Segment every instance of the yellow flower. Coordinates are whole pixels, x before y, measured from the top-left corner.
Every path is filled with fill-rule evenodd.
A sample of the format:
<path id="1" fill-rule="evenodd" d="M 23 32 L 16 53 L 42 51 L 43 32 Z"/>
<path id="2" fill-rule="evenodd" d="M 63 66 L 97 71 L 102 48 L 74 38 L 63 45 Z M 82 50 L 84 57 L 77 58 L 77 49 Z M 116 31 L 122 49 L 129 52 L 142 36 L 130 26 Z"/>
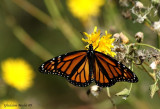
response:
<path id="1" fill-rule="evenodd" d="M 24 91 L 30 87 L 31 87 L 33 83 L 33 80 L 34 76 L 33 71 L 31 67 L 25 60 L 21 59 L 15 59 L 9 58 L 11 59 L 8 59 L 1 63 L 3 64 L 1 64 L 2 70 L 2 77 L 5 82 L 9 85 L 15 88 L 20 91 Z"/>
<path id="2" fill-rule="evenodd" d="M 68 0 L 67 3 L 68 6 L 73 15 L 81 20 L 85 21 L 86 20 L 90 17 L 93 16 L 98 16 L 98 15 L 100 11 L 100 7 L 104 5 L 105 1 L 106 0 Z"/>
<path id="3" fill-rule="evenodd" d="M 103 35 L 100 40 L 99 43 L 99 44 L 96 50 L 97 51 L 101 52 L 105 54 L 110 54 L 113 58 L 116 54 L 117 53 L 110 51 L 112 50 L 110 49 L 115 47 L 111 44 L 113 43 L 115 39 L 113 38 L 110 39 L 110 38 L 112 35 L 111 34 L 107 34 L 107 31 L 105 31 L 106 35 Z"/>
<path id="4" fill-rule="evenodd" d="M 107 33 L 107 31 L 105 31 L 105 36 L 104 34 L 101 38 L 100 35 L 101 34 L 99 29 L 97 33 L 97 27 L 95 27 L 94 32 L 90 34 L 88 34 L 84 32 L 84 33 L 87 37 L 89 39 L 85 39 L 83 38 L 81 39 L 89 44 L 85 47 L 88 48 L 89 45 L 92 44 L 94 50 L 101 52 L 107 55 L 108 54 L 112 56 L 113 58 L 116 54 L 116 53 L 111 51 L 112 47 L 113 48 L 115 47 L 111 44 L 113 43 L 115 39 L 110 37 L 113 35 Z"/>
<path id="5" fill-rule="evenodd" d="M 0 109 L 19 109 L 19 106 L 17 105 L 19 105 L 17 101 L 13 100 L 5 100 L 1 102 L 0 103 Z"/>
<path id="6" fill-rule="evenodd" d="M 88 39 L 86 39 L 82 38 L 83 41 L 88 43 L 89 44 L 85 47 L 88 48 L 88 47 L 91 43 L 93 45 L 93 49 L 95 49 L 98 45 L 100 38 L 100 34 L 101 34 L 99 29 L 97 33 L 97 27 L 95 27 L 93 33 L 89 34 L 85 32 L 83 32 L 84 34 Z"/>

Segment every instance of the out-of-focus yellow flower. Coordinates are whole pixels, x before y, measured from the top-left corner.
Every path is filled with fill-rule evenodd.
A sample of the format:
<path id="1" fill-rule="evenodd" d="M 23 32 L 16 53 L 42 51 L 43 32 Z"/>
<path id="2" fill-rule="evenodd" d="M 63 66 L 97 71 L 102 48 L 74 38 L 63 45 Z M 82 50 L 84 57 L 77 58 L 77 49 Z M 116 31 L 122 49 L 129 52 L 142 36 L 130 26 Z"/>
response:
<path id="1" fill-rule="evenodd" d="M 2 71 L 2 77 L 5 82 L 9 85 L 15 88 L 20 91 L 24 91 L 30 87 L 32 86 L 33 82 L 34 75 L 33 71 L 31 67 L 25 60 L 21 59 L 15 59 L 9 58 L 11 59 L 8 59 L 1 63 Z"/>
<path id="2" fill-rule="evenodd" d="M 67 4 L 69 8 L 73 15 L 81 20 L 85 21 L 86 20 L 90 17 L 93 16 L 98 16 L 98 15 L 100 11 L 100 7 L 104 5 L 105 1 L 106 0 L 67 0 Z"/>
<path id="3" fill-rule="evenodd" d="M 17 101 L 13 100 L 5 100 L 1 102 L 0 103 L 0 109 L 19 109 L 19 105 Z"/>
<path id="4" fill-rule="evenodd" d="M 111 51 L 112 47 L 113 48 L 115 47 L 111 44 L 113 43 L 115 39 L 110 37 L 113 35 L 107 33 L 107 31 L 105 31 L 105 36 L 104 34 L 101 38 L 100 35 L 101 34 L 99 29 L 97 33 L 97 28 L 96 26 L 93 32 L 94 33 L 88 34 L 85 32 L 84 31 L 84 35 L 86 35 L 88 39 L 84 39 L 84 38 L 81 39 L 89 44 L 86 46 L 87 49 L 89 45 L 92 44 L 94 50 L 97 51 L 101 52 L 107 55 L 108 54 L 112 56 L 113 58 L 116 54 L 116 53 Z"/>

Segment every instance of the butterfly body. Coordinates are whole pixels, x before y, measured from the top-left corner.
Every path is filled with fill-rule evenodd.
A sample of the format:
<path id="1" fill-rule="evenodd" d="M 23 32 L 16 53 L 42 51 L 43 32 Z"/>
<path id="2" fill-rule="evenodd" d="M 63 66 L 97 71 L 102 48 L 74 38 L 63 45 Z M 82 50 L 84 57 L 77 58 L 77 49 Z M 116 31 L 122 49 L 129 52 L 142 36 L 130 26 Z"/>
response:
<path id="1" fill-rule="evenodd" d="M 129 69 L 121 63 L 114 59 L 109 56 L 97 51 L 94 51 L 92 45 L 90 45 L 88 50 L 83 50 L 67 53 L 63 55 L 56 57 L 47 61 L 39 67 L 39 71 L 43 73 L 49 74 L 53 74 L 62 76 L 66 78 L 69 82 L 76 86 L 83 87 L 90 85 L 94 80 L 96 84 L 101 87 L 109 87 L 113 85 L 117 82 L 122 81 L 133 82 L 133 83 L 138 81 L 138 79 L 136 75 Z"/>

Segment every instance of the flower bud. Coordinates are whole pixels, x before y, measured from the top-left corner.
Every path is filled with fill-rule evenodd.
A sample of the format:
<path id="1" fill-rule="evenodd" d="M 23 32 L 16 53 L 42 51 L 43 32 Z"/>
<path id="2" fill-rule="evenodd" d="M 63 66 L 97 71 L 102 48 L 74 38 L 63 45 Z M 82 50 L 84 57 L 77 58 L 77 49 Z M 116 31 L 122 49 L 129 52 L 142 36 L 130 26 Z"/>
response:
<path id="1" fill-rule="evenodd" d="M 122 16 L 127 19 L 132 19 L 131 13 L 128 9 L 127 11 L 122 11 Z"/>
<path id="2" fill-rule="evenodd" d="M 119 33 L 115 33 L 113 36 L 113 38 L 118 39 L 120 38 L 120 34 Z"/>
<path id="3" fill-rule="evenodd" d="M 153 23 L 153 27 L 155 31 L 160 32 L 160 20 L 158 21 Z"/>
<path id="4" fill-rule="evenodd" d="M 135 4 L 135 8 L 140 9 L 144 8 L 144 6 L 140 1 L 136 1 Z"/>
<path id="5" fill-rule="evenodd" d="M 157 69 L 157 65 L 160 64 L 160 60 L 157 60 L 153 61 L 150 65 L 151 69 L 156 70 Z"/>
<path id="6" fill-rule="evenodd" d="M 99 94 L 102 88 L 96 85 L 92 85 L 94 86 L 91 86 L 89 90 L 87 92 L 88 96 L 90 93 L 94 96 L 97 97 Z"/>
<path id="7" fill-rule="evenodd" d="M 120 38 L 123 44 L 127 44 L 129 41 L 128 37 L 121 32 L 120 34 Z"/>
<path id="8" fill-rule="evenodd" d="M 140 43 L 143 41 L 144 35 L 142 32 L 137 32 L 135 35 L 136 40 L 139 44 Z"/>
<path id="9" fill-rule="evenodd" d="M 144 50 L 138 50 L 137 53 L 137 57 L 139 58 L 140 62 L 138 65 L 141 65 L 146 58 L 146 54 Z M 137 59 L 137 61 L 138 61 L 138 60 Z"/>

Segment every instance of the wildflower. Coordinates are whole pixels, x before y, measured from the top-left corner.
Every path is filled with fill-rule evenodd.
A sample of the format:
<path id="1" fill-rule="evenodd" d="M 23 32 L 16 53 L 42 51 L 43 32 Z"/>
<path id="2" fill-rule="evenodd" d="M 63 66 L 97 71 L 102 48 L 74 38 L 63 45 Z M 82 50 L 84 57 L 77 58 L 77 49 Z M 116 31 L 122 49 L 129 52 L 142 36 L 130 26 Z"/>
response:
<path id="1" fill-rule="evenodd" d="M 139 43 L 143 41 L 143 38 L 144 36 L 142 32 L 137 32 L 135 35 L 136 41 Z"/>
<path id="2" fill-rule="evenodd" d="M 14 100 L 5 100 L 1 102 L 0 103 L 0 109 L 19 109 L 18 102 Z"/>
<path id="3" fill-rule="evenodd" d="M 111 50 L 111 48 L 113 48 L 115 47 L 111 44 L 113 43 L 115 39 L 114 38 L 110 39 L 110 38 L 112 35 L 107 33 L 107 31 L 105 31 L 106 35 L 103 35 L 100 40 L 99 43 L 99 44 L 96 50 L 97 51 L 101 52 L 105 54 L 109 54 L 113 57 L 116 55 L 114 51 L 113 53 Z"/>
<path id="4" fill-rule="evenodd" d="M 137 56 L 140 61 L 140 63 L 136 65 L 141 65 L 143 63 L 146 58 L 146 51 L 144 50 L 137 50 L 136 53 L 137 51 Z M 139 61 L 137 59 L 134 61 Z"/>
<path id="5" fill-rule="evenodd" d="M 160 20 L 158 21 L 157 21 L 153 23 L 153 27 L 155 31 L 160 32 Z"/>
<path id="6" fill-rule="evenodd" d="M 137 14 L 137 19 L 133 22 L 136 23 L 134 22 L 143 23 L 146 18 L 147 20 L 147 14 L 146 14 L 143 16 L 139 14 L 138 16 Z"/>
<path id="7" fill-rule="evenodd" d="M 88 44 L 86 47 L 87 49 L 88 47 L 87 46 L 89 46 L 91 43 L 93 47 L 94 50 L 96 47 L 97 47 L 100 39 L 100 34 L 101 34 L 99 29 L 97 33 L 97 27 L 95 27 L 93 33 L 89 34 L 85 32 L 83 32 L 85 36 L 87 36 L 88 39 L 86 39 L 82 38 L 83 41 L 88 43 Z"/>
<path id="8" fill-rule="evenodd" d="M 124 18 L 129 19 L 131 20 L 132 18 L 131 13 L 128 9 L 127 11 L 122 11 L 122 13 L 121 13 Z"/>
<path id="9" fill-rule="evenodd" d="M 105 36 L 104 34 L 101 38 L 100 35 L 100 31 L 99 29 L 97 33 L 97 28 L 96 26 L 93 32 L 94 33 L 88 34 L 85 32 L 84 31 L 84 35 L 86 35 L 88 39 L 84 39 L 84 38 L 81 39 L 89 44 L 85 47 L 88 48 L 89 45 L 92 44 L 94 50 L 101 52 L 105 54 L 108 54 L 112 56 L 113 57 L 116 55 L 115 52 L 110 51 L 112 50 L 110 49 L 115 47 L 111 44 L 113 43 L 115 39 L 113 38 L 109 38 L 113 35 L 107 33 L 107 31 L 105 31 Z"/>
<path id="10" fill-rule="evenodd" d="M 129 41 L 129 40 L 126 35 L 125 35 L 121 32 L 122 33 L 117 33 L 113 35 L 114 38 L 119 39 L 121 40 L 123 44 L 127 44 Z"/>
<path id="11" fill-rule="evenodd" d="M 160 60 L 160 51 L 156 50 L 152 50 L 151 52 L 152 56 L 153 57 L 157 60 Z"/>
<path id="12" fill-rule="evenodd" d="M 157 60 L 153 61 L 150 65 L 151 69 L 156 70 L 157 69 L 157 65 L 160 64 L 160 60 Z"/>
<path id="13" fill-rule="evenodd" d="M 121 38 L 123 44 L 127 44 L 129 41 L 128 37 L 121 32 L 120 34 L 120 38 Z"/>
<path id="14" fill-rule="evenodd" d="M 9 85 L 15 88 L 20 91 L 23 91 L 27 89 L 32 86 L 33 82 L 33 80 L 32 80 L 34 77 L 33 71 L 31 67 L 25 60 L 21 59 L 15 59 L 9 58 L 11 59 L 8 59 L 1 63 L 3 64 L 1 64 L 2 70 L 2 77 L 5 82 Z"/>
<path id="15" fill-rule="evenodd" d="M 136 7 L 137 6 L 133 6 L 131 10 L 132 13 L 137 16 L 137 19 L 133 22 L 143 23 L 145 19 L 146 21 L 147 17 L 147 16 L 151 11 L 153 7 L 152 5 L 144 10 L 146 11 L 144 12 L 139 12 L 139 9 L 137 12 Z"/>
<path id="16" fill-rule="evenodd" d="M 119 33 L 115 33 L 114 35 L 113 33 L 113 38 L 115 38 L 116 42 L 120 39 L 120 34 Z"/>
<path id="17" fill-rule="evenodd" d="M 144 7 L 144 6 L 140 1 L 136 1 L 135 3 L 135 7 L 139 9 L 145 8 Z"/>
<path id="18" fill-rule="evenodd" d="M 73 15 L 83 21 L 85 21 L 90 17 L 94 16 L 98 16 L 100 12 L 100 7 L 104 5 L 105 1 L 106 0 L 67 0 L 67 4 L 69 8 L 69 9 Z"/>

